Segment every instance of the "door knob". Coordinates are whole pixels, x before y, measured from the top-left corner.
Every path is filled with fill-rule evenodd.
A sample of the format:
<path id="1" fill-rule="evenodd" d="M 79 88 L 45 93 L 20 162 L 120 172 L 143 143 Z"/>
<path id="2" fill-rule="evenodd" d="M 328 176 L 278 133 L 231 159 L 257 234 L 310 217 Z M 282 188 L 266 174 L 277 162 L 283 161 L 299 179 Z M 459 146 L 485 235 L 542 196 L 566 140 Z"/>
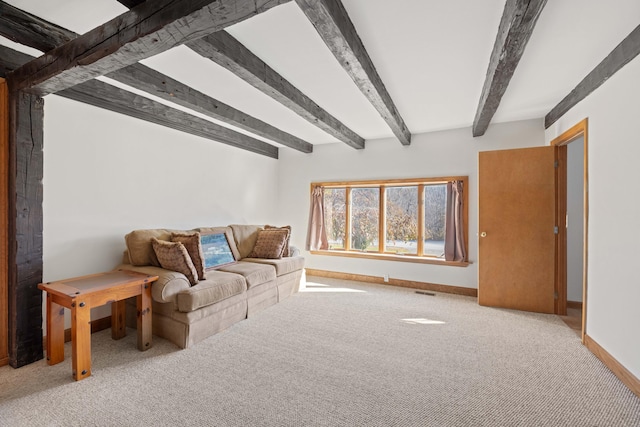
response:
<path id="1" fill-rule="evenodd" d="M 487 233 L 485 232 L 481 232 L 480 237 L 486 237 Z"/>

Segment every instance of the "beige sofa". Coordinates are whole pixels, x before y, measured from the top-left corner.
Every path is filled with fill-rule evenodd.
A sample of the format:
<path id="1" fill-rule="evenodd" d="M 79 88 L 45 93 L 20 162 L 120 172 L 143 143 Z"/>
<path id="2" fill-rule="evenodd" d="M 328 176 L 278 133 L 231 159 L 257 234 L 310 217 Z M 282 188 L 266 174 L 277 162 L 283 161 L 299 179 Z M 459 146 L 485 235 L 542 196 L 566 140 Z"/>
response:
<path id="1" fill-rule="evenodd" d="M 193 229 L 203 234 L 225 233 L 236 262 L 206 272 L 205 279 L 192 286 L 184 274 L 161 268 L 152 246 L 150 239 L 169 240 L 172 232 L 186 232 L 182 230 L 153 229 L 133 231 L 125 236 L 127 247 L 122 264 L 118 268 L 136 271 L 159 276 L 152 286 L 153 333 L 170 341 L 182 348 L 187 348 L 212 335 L 288 297 L 299 290 L 305 260 L 295 248 L 291 247 L 290 254 L 279 259 L 248 258 L 256 242 L 261 226 L 253 225 L 231 225 L 226 227 L 213 227 Z M 127 311 L 127 325 L 135 326 L 135 306 Z"/>

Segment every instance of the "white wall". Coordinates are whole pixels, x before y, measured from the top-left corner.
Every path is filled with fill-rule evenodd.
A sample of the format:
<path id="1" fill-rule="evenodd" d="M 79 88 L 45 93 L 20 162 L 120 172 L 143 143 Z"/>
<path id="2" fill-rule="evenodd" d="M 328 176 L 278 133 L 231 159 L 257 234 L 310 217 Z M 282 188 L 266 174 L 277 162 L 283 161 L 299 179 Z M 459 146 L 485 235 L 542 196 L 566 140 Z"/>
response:
<path id="1" fill-rule="evenodd" d="M 124 235 L 133 229 L 146 228 L 166 228 L 189 229 L 194 227 L 224 225 L 232 223 L 266 223 L 275 221 L 277 192 L 277 160 L 266 157 L 59 97 L 47 96 L 45 100 L 43 205 L 44 213 L 43 258 L 44 264 L 43 279 L 49 281 L 110 270 L 120 263 L 125 246 Z"/>
<path id="2" fill-rule="evenodd" d="M 640 74 L 640 57 L 636 57 L 599 88 L 572 109 L 546 131 L 545 140 L 550 141 L 581 120 L 588 116 L 588 170 L 589 176 L 588 257 L 587 334 L 629 370 L 636 378 L 640 378 L 640 344 L 637 328 L 640 323 L 640 281 L 637 268 L 638 240 L 640 233 L 640 202 L 637 196 L 637 183 L 640 179 L 638 131 L 638 118 L 640 114 L 640 86 L 637 81 Z"/>
<path id="3" fill-rule="evenodd" d="M 282 152 L 280 163 L 280 200 L 282 221 L 293 225 L 293 243 L 301 248 L 305 245 L 310 196 L 310 182 L 321 181 L 360 180 L 429 177 L 469 175 L 469 259 L 474 263 L 467 267 L 459 267 L 314 255 L 304 251 L 308 268 L 376 276 L 388 274 L 392 278 L 402 279 L 473 288 L 477 288 L 477 214 L 478 210 L 477 177 L 478 152 L 492 150 L 538 146 L 544 145 L 544 131 L 541 119 L 508 123 L 492 125 L 483 137 L 473 138 L 470 128 L 414 135 L 410 146 L 404 147 L 395 139 L 367 141 L 365 150 L 355 150 L 343 144 L 318 145 L 314 147 L 314 154 L 308 155 L 287 150 Z"/>
<path id="4" fill-rule="evenodd" d="M 583 228 L 584 222 L 584 180 L 583 176 L 584 168 L 584 138 L 581 137 L 567 145 L 568 156 L 567 167 L 567 214 L 568 218 L 567 235 L 567 300 L 581 302 L 583 298 L 583 264 L 584 232 Z"/>

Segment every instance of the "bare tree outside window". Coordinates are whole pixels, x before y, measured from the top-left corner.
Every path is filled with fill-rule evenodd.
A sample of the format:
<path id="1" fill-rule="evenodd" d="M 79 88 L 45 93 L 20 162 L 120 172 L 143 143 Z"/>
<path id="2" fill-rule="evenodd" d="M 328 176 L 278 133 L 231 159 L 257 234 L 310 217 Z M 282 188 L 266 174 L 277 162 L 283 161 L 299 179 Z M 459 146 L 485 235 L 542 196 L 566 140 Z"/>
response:
<path id="1" fill-rule="evenodd" d="M 386 187 L 386 234 L 385 251 L 406 254 L 417 254 L 418 228 L 418 186 L 408 186 L 404 187 Z"/>
<path id="2" fill-rule="evenodd" d="M 439 257 L 444 255 L 445 226 L 446 220 L 446 184 L 440 184 L 438 185 L 426 185 L 424 188 L 425 213 L 424 236 L 424 254 Z"/>
<path id="3" fill-rule="evenodd" d="M 378 237 L 379 231 L 379 188 L 353 188 L 351 191 L 351 248 L 356 250 L 367 251 L 378 251 L 379 247 Z"/>
<path id="4" fill-rule="evenodd" d="M 346 216 L 346 188 L 332 188 L 324 190 L 325 225 L 330 250 L 344 249 L 345 240 Z"/>

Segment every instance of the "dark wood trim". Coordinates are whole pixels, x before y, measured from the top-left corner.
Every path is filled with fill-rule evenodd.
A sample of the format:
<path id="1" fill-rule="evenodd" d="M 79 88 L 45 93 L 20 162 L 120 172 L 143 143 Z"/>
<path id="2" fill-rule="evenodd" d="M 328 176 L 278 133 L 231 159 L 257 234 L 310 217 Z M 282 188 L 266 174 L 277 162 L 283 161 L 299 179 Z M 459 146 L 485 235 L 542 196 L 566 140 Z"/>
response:
<path id="1" fill-rule="evenodd" d="M 619 44 L 613 49 L 609 55 L 605 58 L 564 98 L 545 116 L 545 128 L 548 128 L 567 112 L 591 93 L 637 56 L 640 52 L 640 24 Z"/>
<path id="2" fill-rule="evenodd" d="M 0 1 L 0 35 L 1 35 L 13 41 L 39 50 L 45 52 L 49 51 L 77 37 L 77 34 L 6 3 Z"/>
<path id="3" fill-rule="evenodd" d="M 332 278 L 378 284 L 410 288 L 415 289 L 461 295 L 473 297 L 477 297 L 477 289 L 446 285 L 424 282 L 390 278 L 388 282 L 385 282 L 383 277 L 355 274 L 330 271 L 324 270 L 305 268 L 306 276 L 311 276 Z"/>
<path id="4" fill-rule="evenodd" d="M 583 306 L 583 303 L 579 301 L 567 301 L 567 308 L 582 310 Z"/>
<path id="5" fill-rule="evenodd" d="M 170 77 L 138 63 L 106 75 L 108 77 L 171 102 L 185 107 L 253 133 L 288 147 L 306 153 L 312 153 L 313 145 L 299 138 L 247 114 L 190 87 Z"/>
<path id="6" fill-rule="evenodd" d="M 9 229 L 9 255 L 8 259 L 9 281 L 9 353 L 10 365 L 17 368 L 43 358 L 42 335 L 42 293 L 36 286 L 42 282 L 43 250 L 43 190 L 42 186 L 43 172 L 43 123 L 44 99 L 22 92 L 10 92 L 9 171 L 9 207 L 8 211 Z"/>
<path id="7" fill-rule="evenodd" d="M 42 96 L 65 89 L 135 63 L 142 59 L 153 56 L 172 48 L 247 19 L 290 0 L 229 0 L 224 2 L 213 0 L 157 0 L 152 2 L 146 2 L 98 27 L 52 50 L 28 63 L 11 73 L 10 86 L 13 90 L 27 89 L 32 93 Z"/>
<path id="8" fill-rule="evenodd" d="M 394 134 L 403 145 L 411 145 L 411 135 L 366 50 L 344 6 L 340 0 L 296 0 L 297 4 L 311 22 L 325 43 L 345 70 L 392 130 Z"/>
<path id="9" fill-rule="evenodd" d="M 584 335 L 584 345 L 615 375 L 634 393 L 640 398 L 640 379 L 635 376 L 601 346 L 592 338 L 588 335 Z"/>
<path id="10" fill-rule="evenodd" d="M 521 58 L 538 19 L 546 3 L 546 0 L 507 0 L 505 6 L 491 56 L 483 88 L 476 113 L 472 129 L 473 136 L 476 137 L 484 135 L 497 109 Z"/>
<path id="11" fill-rule="evenodd" d="M 57 95 L 92 105 L 188 133 L 221 143 L 277 159 L 279 150 L 278 148 L 264 142 L 201 118 L 191 115 L 139 95 L 118 88 L 98 80 L 91 80 L 62 91 L 58 92 Z"/>
<path id="12" fill-rule="evenodd" d="M 9 130 L 9 96 L 7 83 L 4 79 L 0 78 L 0 187 L 3 191 L 0 191 L 0 367 L 9 363 L 8 336 L 8 211 L 9 207 L 8 186 Z"/>
<path id="13" fill-rule="evenodd" d="M 185 44 L 197 53 L 230 71 L 259 90 L 273 98 L 313 124 L 339 140 L 356 149 L 363 149 L 365 144 L 364 139 L 326 111 L 265 63 L 237 40 L 225 31 L 219 31 L 203 38 Z"/>

